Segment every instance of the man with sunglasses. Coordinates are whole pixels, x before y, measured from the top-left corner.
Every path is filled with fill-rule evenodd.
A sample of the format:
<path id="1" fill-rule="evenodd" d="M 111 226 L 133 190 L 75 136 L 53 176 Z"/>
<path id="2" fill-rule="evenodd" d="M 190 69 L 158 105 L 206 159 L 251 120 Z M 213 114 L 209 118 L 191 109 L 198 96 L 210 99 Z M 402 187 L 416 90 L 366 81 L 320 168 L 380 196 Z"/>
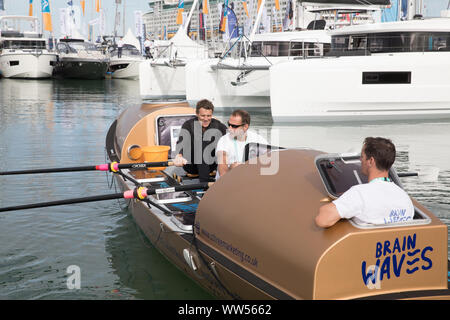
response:
<path id="1" fill-rule="evenodd" d="M 231 115 L 228 122 L 228 133 L 219 139 L 216 150 L 218 167 L 216 178 L 217 179 L 225 174 L 230 170 L 243 163 L 244 161 L 245 144 L 252 143 L 268 144 L 266 140 L 255 132 L 249 129 L 250 123 L 250 114 L 244 110 L 235 110 Z"/>
<path id="2" fill-rule="evenodd" d="M 185 171 L 190 174 L 198 174 L 200 182 L 205 182 L 209 181 L 210 173 L 217 169 L 217 165 L 215 156 L 216 146 L 219 140 L 226 132 L 226 126 L 218 120 L 212 117 L 214 109 L 213 103 L 206 99 L 198 101 L 196 108 L 196 117 L 185 122 L 182 126 L 176 149 L 178 153 L 174 160 L 174 165 L 180 167 L 182 166 Z"/>
<path id="3" fill-rule="evenodd" d="M 364 184 L 354 185 L 337 199 L 330 203 L 320 207 L 319 212 L 315 219 L 316 224 L 321 227 L 327 228 L 338 222 L 341 218 L 350 219 L 354 219 L 358 222 L 374 224 L 384 224 L 409 221 L 413 219 L 414 213 L 414 207 L 410 198 L 406 192 L 390 180 L 389 175 L 389 171 L 395 160 L 396 154 L 396 150 L 394 145 L 391 140 L 379 137 L 367 137 L 364 141 L 360 157 L 361 165 L 361 173 L 367 176 L 369 182 Z"/>

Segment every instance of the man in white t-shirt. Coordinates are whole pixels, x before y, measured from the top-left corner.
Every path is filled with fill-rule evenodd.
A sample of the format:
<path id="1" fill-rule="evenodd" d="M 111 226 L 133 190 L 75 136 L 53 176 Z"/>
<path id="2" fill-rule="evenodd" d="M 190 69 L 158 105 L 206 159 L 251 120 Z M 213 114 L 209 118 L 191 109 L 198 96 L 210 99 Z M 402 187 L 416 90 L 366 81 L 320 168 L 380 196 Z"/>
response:
<path id="1" fill-rule="evenodd" d="M 406 192 L 389 179 L 389 171 L 395 160 L 396 149 L 394 145 L 389 139 L 369 137 L 365 139 L 361 153 L 361 172 L 368 177 L 368 183 L 353 186 L 337 199 L 330 203 L 320 207 L 319 212 L 315 219 L 317 225 L 326 228 L 332 226 L 342 218 L 349 219 L 353 218 L 356 222 L 360 222 L 374 224 L 384 224 L 409 221 L 413 219 L 414 213 L 414 207 L 410 198 Z"/>
<path id="2" fill-rule="evenodd" d="M 245 144 L 252 143 L 268 144 L 266 140 L 255 132 L 249 129 L 250 123 L 250 115 L 244 110 L 235 110 L 231 115 L 228 122 L 228 133 L 219 139 L 216 149 L 218 168 L 216 178 L 217 179 L 225 174 L 230 170 L 243 163 L 244 163 L 244 158 Z"/>

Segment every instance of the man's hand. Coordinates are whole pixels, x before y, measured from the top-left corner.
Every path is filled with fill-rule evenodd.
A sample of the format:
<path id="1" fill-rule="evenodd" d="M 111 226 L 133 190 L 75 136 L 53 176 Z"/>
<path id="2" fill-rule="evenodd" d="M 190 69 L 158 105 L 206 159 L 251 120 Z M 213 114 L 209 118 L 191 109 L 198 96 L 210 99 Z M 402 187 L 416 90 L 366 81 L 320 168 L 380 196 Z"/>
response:
<path id="1" fill-rule="evenodd" d="M 242 164 L 242 163 L 235 162 L 230 165 L 230 169 L 232 169 Z"/>
<path id="2" fill-rule="evenodd" d="M 177 155 L 173 161 L 174 165 L 177 167 L 181 167 L 186 164 L 187 164 L 187 160 L 180 154 L 177 154 Z"/>

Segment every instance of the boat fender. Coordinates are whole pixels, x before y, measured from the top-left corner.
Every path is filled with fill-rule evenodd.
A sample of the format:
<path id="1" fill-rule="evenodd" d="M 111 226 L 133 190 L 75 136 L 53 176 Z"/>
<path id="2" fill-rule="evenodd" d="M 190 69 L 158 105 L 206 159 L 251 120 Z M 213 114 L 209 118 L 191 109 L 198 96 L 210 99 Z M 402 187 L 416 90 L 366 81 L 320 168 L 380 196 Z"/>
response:
<path id="1" fill-rule="evenodd" d="M 186 262 L 190 268 L 194 271 L 196 271 L 198 268 L 194 260 L 193 256 L 189 250 L 190 249 L 185 248 L 184 250 L 183 248 L 183 255 Z"/>
<path id="2" fill-rule="evenodd" d="M 217 279 L 219 276 L 216 269 L 216 265 L 214 261 L 213 261 L 210 263 L 211 269 L 215 275 Z"/>

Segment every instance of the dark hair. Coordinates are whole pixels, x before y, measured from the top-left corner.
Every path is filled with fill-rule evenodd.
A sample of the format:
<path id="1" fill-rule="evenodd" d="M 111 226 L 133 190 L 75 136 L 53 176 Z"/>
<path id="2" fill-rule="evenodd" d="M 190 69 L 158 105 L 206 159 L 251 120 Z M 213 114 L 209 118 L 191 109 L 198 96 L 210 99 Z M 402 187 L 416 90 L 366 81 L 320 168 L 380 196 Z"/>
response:
<path id="1" fill-rule="evenodd" d="M 380 170 L 389 170 L 393 164 L 395 160 L 396 156 L 396 149 L 394 145 L 391 140 L 385 138 L 379 137 L 367 137 L 364 141 L 364 146 L 363 150 L 367 158 L 373 157 L 375 159 L 376 167 Z"/>
<path id="2" fill-rule="evenodd" d="M 242 121 L 242 124 L 246 124 L 250 125 L 250 116 L 248 112 L 244 110 L 240 109 L 236 110 L 234 110 L 231 115 L 234 116 L 240 116 Z"/>
<path id="3" fill-rule="evenodd" d="M 196 105 L 196 111 L 197 115 L 199 113 L 199 109 L 202 108 L 208 110 L 212 110 L 210 111 L 214 112 L 214 106 L 211 101 L 210 101 L 206 99 L 201 99 L 203 100 L 198 101 Z"/>

